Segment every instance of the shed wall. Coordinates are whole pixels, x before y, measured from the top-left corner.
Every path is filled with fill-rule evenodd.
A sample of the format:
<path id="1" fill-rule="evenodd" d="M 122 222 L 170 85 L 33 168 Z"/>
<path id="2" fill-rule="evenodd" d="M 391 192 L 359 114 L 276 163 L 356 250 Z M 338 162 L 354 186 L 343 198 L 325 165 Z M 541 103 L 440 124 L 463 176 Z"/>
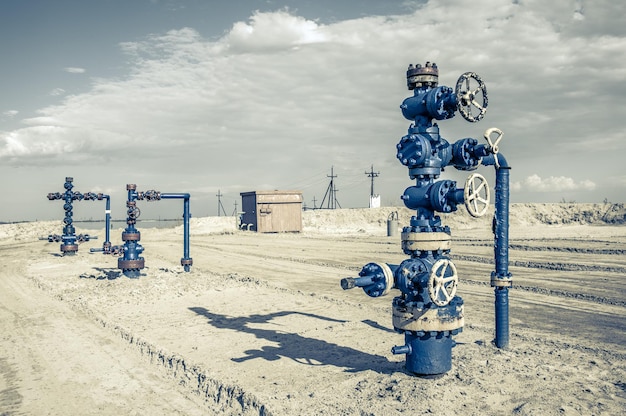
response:
<path id="1" fill-rule="evenodd" d="M 300 191 L 254 191 L 250 192 L 241 193 L 242 199 L 242 208 L 244 212 L 242 219 L 243 224 L 252 224 L 250 229 L 259 232 L 302 232 L 302 195 Z"/>

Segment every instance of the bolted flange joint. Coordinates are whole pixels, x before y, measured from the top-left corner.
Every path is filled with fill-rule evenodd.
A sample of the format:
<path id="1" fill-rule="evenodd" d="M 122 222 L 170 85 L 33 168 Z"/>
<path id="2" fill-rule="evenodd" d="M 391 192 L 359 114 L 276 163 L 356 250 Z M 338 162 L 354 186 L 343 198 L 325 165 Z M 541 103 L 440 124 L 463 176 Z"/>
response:
<path id="1" fill-rule="evenodd" d="M 359 277 L 357 278 L 348 277 L 341 280 L 340 282 L 342 289 L 347 290 L 356 287 L 361 287 L 368 296 L 375 297 L 386 295 L 394 285 L 394 272 L 397 266 L 390 265 L 383 263 L 367 263 L 359 273 Z"/>

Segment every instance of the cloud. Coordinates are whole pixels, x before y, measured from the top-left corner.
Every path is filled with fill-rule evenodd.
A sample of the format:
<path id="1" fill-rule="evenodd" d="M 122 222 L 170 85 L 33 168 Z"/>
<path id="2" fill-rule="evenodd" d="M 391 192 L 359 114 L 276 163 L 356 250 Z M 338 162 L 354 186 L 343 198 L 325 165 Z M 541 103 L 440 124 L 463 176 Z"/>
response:
<path id="1" fill-rule="evenodd" d="M 313 21 L 291 14 L 287 11 L 280 11 L 273 13 L 263 13 L 257 12 L 246 22 L 236 22 L 228 34 L 222 41 L 226 44 L 229 50 L 239 52 L 266 50 L 277 50 L 294 47 L 301 45 L 324 42 L 328 39 L 323 27 Z"/>
<path id="2" fill-rule="evenodd" d="M 65 90 L 61 88 L 55 88 L 49 92 L 49 95 L 54 96 L 60 96 L 65 94 Z"/>
<path id="3" fill-rule="evenodd" d="M 3 115 L 9 118 L 13 118 L 20 112 L 16 110 L 9 110 L 4 112 L 3 111 Z"/>
<path id="4" fill-rule="evenodd" d="M 11 166 L 30 165 L 53 158 L 57 161 L 128 170 L 168 180 L 173 172 L 203 190 L 209 181 L 227 189 L 253 188 L 257 184 L 279 187 L 335 166 L 338 188 L 350 172 L 361 172 L 373 163 L 382 173 L 376 188 L 396 196 L 410 183 L 405 169 L 395 159 L 395 146 L 411 123 L 403 118 L 397 106 L 411 93 L 406 88 L 405 72 L 409 63 L 438 62 L 440 70 L 440 84 L 454 87 L 460 73 L 476 70 L 487 84 L 490 102 L 486 117 L 479 125 L 466 123 L 460 117 L 440 123 L 442 135 L 449 141 L 471 136 L 480 139 L 486 128 L 499 126 L 506 134 L 499 148 L 523 180 L 514 185 L 544 192 L 558 188 L 590 191 L 603 180 L 602 166 L 621 164 L 622 153 L 586 144 L 599 136 L 616 150 L 623 149 L 621 114 L 626 88 L 626 38 L 616 34 L 623 26 L 618 15 L 604 15 L 594 3 L 585 4 L 583 21 L 573 17 L 576 10 L 583 10 L 577 2 L 476 2 L 471 21 L 472 41 L 467 43 L 467 9 L 463 2 L 451 0 L 444 2 L 429 2 L 408 15 L 369 17 L 323 24 L 287 11 L 255 13 L 245 22 L 236 22 L 220 39 L 208 39 L 192 28 L 184 28 L 146 37 L 141 42 L 124 42 L 119 46 L 128 56 L 129 67 L 125 77 L 94 80 L 89 91 L 64 97 L 58 105 L 42 108 L 35 117 L 24 120 L 26 127 L 0 134 L 0 162 Z M 536 175 L 538 154 L 550 158 L 553 176 L 543 179 Z M 582 163 L 594 166 L 587 181 L 574 181 Z M 339 198 L 350 198 L 350 189 Z M 606 19 L 597 25 L 599 15 Z"/>
<path id="5" fill-rule="evenodd" d="M 64 68 L 65 73 L 66 72 L 76 74 L 81 74 L 86 72 L 87 71 L 83 68 L 75 67 L 68 67 Z"/>
<path id="6" fill-rule="evenodd" d="M 569 177 L 560 176 L 558 177 L 551 176 L 547 178 L 541 178 L 537 173 L 529 176 L 521 182 L 515 182 L 511 185 L 511 189 L 518 191 L 523 190 L 529 192 L 548 192 L 571 191 L 590 191 L 596 189 L 596 184 L 590 180 L 584 180 L 577 182 L 573 179 Z"/>

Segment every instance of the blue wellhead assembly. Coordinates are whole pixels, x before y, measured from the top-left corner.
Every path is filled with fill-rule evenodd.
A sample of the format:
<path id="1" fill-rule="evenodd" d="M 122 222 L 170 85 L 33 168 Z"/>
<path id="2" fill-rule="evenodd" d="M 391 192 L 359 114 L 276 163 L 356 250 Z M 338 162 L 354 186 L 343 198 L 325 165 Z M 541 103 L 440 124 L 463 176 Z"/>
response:
<path id="1" fill-rule="evenodd" d="M 64 185 L 65 192 L 61 193 L 49 193 L 47 196 L 48 200 L 64 200 L 63 206 L 65 213 L 63 222 L 64 226 L 62 235 L 50 235 L 46 238 L 39 238 L 51 242 L 61 242 L 60 250 L 63 255 L 74 255 L 78 250 L 78 244 L 84 242 L 90 241 L 92 239 L 97 239 L 97 236 L 91 236 L 88 234 L 82 234 L 76 235 L 73 223 L 73 202 L 85 199 L 89 200 L 98 199 L 102 199 L 102 194 L 96 194 L 91 192 L 83 194 L 73 190 L 73 177 L 66 177 Z"/>
<path id="2" fill-rule="evenodd" d="M 184 253 L 181 262 L 185 272 L 189 272 L 193 263 L 192 259 L 189 255 L 189 232 L 190 206 L 190 195 L 187 193 L 163 193 L 154 190 L 150 190 L 143 192 L 136 190 L 136 184 L 127 184 L 126 188 L 128 193 L 128 198 L 126 203 L 127 209 L 127 226 L 122 233 L 123 246 L 111 246 L 105 247 L 101 250 L 91 250 L 94 251 L 101 251 L 105 254 L 109 254 L 121 256 L 118 260 L 118 267 L 124 275 L 130 278 L 138 278 L 145 265 L 144 259 L 141 255 L 145 249 L 140 243 L 141 233 L 135 226 L 141 213 L 137 205 L 136 201 L 140 200 L 153 201 L 158 201 L 162 199 L 184 199 L 183 223 L 184 229 Z"/>
<path id="3" fill-rule="evenodd" d="M 455 265 L 449 256 L 451 247 L 450 227 L 443 225 L 437 213 L 450 213 L 457 210 L 458 204 L 464 204 L 471 216 L 480 217 L 487 213 L 490 201 L 490 190 L 485 178 L 477 173 L 470 174 L 463 188 L 458 189 L 455 180 L 438 180 L 445 167 L 451 166 L 461 171 L 473 171 L 480 165 L 494 165 L 496 169 L 496 196 L 494 222 L 496 269 L 490 278 L 496 291 L 496 346 L 504 347 L 508 346 L 508 289 L 512 283 L 508 267 L 508 237 L 509 167 L 499 151 L 498 145 L 503 135 L 501 130 L 493 127 L 485 132 L 486 144 L 480 144 L 474 138 L 464 138 L 451 144 L 439 135 L 439 126 L 433 120 L 451 119 L 457 111 L 469 122 L 478 122 L 484 117 L 488 103 L 486 86 L 480 77 L 472 72 L 465 72 L 458 80 L 455 89 L 438 85 L 438 66 L 429 62 L 424 65 L 410 65 L 407 71 L 407 86 L 415 95 L 404 100 L 400 107 L 404 117 L 412 121 L 407 133 L 397 145 L 397 158 L 409 171 L 409 177 L 417 183 L 406 189 L 401 198 L 407 208 L 417 211 L 402 232 L 401 241 L 403 252 L 411 257 L 396 265 L 372 262 L 363 267 L 357 278 L 348 277 L 341 280 L 343 290 L 360 287 L 371 297 L 382 296 L 397 288 L 402 293 L 392 301 L 392 321 L 395 330 L 405 335 L 405 345 L 392 347 L 392 354 L 406 354 L 406 369 L 415 375 L 430 376 L 445 373 L 451 369 L 452 348 L 456 345 L 451 337 L 461 332 L 464 324 L 464 306 L 462 298 L 456 295 L 459 279 Z"/>

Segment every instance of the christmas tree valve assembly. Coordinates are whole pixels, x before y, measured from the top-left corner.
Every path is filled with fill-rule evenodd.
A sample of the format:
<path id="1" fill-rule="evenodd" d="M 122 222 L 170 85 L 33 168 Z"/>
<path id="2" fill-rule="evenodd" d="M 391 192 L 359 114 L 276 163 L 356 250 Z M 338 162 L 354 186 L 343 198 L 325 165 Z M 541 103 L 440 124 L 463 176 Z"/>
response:
<path id="1" fill-rule="evenodd" d="M 485 115 L 488 103 L 486 85 L 476 73 L 468 72 L 461 75 L 454 88 L 438 85 L 439 70 L 436 64 L 428 62 L 424 65 L 410 65 L 407 71 L 407 87 L 415 93 L 404 101 L 400 107 L 404 117 L 412 122 L 407 133 L 397 145 L 397 158 L 409 171 L 409 177 L 417 182 L 407 189 L 401 197 L 406 207 L 416 212 L 402 232 L 401 239 L 403 252 L 411 257 L 396 265 L 372 262 L 363 267 L 357 278 L 348 277 L 341 280 L 343 290 L 360 287 L 371 297 L 383 296 L 396 288 L 402 293 L 392 301 L 392 320 L 394 329 L 406 336 L 404 345 L 393 347 L 392 354 L 406 354 L 406 370 L 414 374 L 425 376 L 441 374 L 451 370 L 452 347 L 456 344 L 451 337 L 461 332 L 464 324 L 464 301 L 456 295 L 459 279 L 456 266 L 450 258 L 451 242 L 450 228 L 443 225 L 437 213 L 450 213 L 457 210 L 457 205 L 464 204 L 470 215 L 480 217 L 487 213 L 490 201 L 490 190 L 485 177 L 478 173 L 470 173 L 463 188 L 458 189 L 454 180 L 438 180 L 445 167 L 451 166 L 461 171 L 473 171 L 480 165 L 494 165 L 496 170 L 496 190 L 493 229 L 495 237 L 495 269 L 490 278 L 496 293 L 496 345 L 501 348 L 508 346 L 508 290 L 512 283 L 511 275 L 508 271 L 509 181 L 509 166 L 497 147 L 503 136 L 502 130 L 490 128 L 483 134 L 488 144 L 479 144 L 475 138 L 463 138 L 451 144 L 440 135 L 437 123 L 432 121 L 450 119 L 458 111 L 464 119 L 472 123 L 480 121 Z"/>

